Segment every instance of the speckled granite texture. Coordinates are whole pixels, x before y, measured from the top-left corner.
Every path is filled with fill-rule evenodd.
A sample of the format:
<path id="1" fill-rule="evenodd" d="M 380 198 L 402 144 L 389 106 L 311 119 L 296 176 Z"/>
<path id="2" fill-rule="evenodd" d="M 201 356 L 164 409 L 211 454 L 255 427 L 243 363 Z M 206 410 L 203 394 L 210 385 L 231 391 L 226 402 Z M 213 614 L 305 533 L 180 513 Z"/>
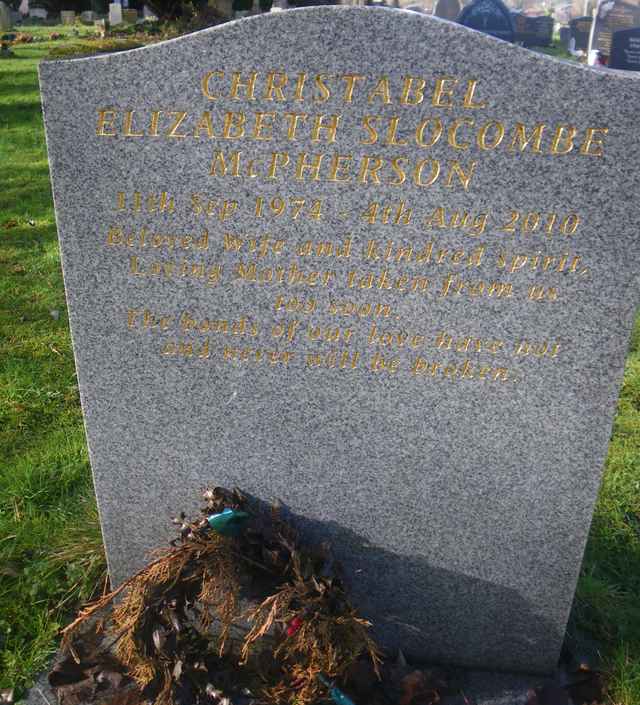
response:
<path id="1" fill-rule="evenodd" d="M 344 561 L 355 602 L 372 620 L 383 643 L 432 660 L 507 670 L 550 672 L 558 657 L 603 467 L 638 291 L 638 85 L 633 76 L 613 75 L 550 59 L 436 18 L 391 9 L 320 7 L 250 18 L 143 49 L 104 57 L 40 64 L 49 156 L 79 384 L 110 570 L 116 583 L 142 565 L 148 550 L 164 543 L 172 533 L 169 517 L 197 507 L 197 491 L 207 484 L 237 485 L 259 498 L 281 500 L 309 537 L 331 541 Z"/>

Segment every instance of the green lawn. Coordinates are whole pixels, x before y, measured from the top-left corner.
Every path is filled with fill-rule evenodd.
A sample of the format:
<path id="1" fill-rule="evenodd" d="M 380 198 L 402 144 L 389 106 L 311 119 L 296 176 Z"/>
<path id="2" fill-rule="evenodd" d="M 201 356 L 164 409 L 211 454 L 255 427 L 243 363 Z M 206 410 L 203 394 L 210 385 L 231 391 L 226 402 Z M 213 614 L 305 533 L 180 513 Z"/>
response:
<path id="1" fill-rule="evenodd" d="M 50 188 L 36 70 L 38 62 L 59 41 L 17 45 L 14 59 L 0 60 L 0 330 L 0 614 L 0 688 L 15 687 L 20 692 L 46 664 L 55 649 L 57 628 L 67 621 L 80 600 L 87 598 L 100 584 L 103 562 L 69 334 Z M 636 329 L 630 354 L 604 481 L 591 534 L 576 603 L 576 614 L 581 626 L 591 632 L 604 645 L 610 702 L 619 705 L 640 705 L 640 327 Z M 62 28 L 38 28 L 40 37 Z"/>

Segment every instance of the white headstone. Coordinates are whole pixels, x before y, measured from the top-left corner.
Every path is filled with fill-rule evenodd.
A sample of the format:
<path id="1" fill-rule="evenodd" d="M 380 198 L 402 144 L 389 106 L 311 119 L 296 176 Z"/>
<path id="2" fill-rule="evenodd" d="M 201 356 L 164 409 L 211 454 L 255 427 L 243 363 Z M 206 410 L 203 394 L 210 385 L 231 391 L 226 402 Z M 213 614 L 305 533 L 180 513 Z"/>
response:
<path id="1" fill-rule="evenodd" d="M 0 31 L 4 31 L 10 29 L 12 25 L 11 14 L 9 7 L 5 3 L 0 0 Z"/>
<path id="2" fill-rule="evenodd" d="M 122 24 L 123 20 L 122 11 L 122 5 L 117 2 L 109 4 L 109 23 L 112 25 Z"/>
<path id="3" fill-rule="evenodd" d="M 47 19 L 48 15 L 47 10 L 42 7 L 38 7 L 34 8 L 29 8 L 29 17 L 32 18 Z"/>

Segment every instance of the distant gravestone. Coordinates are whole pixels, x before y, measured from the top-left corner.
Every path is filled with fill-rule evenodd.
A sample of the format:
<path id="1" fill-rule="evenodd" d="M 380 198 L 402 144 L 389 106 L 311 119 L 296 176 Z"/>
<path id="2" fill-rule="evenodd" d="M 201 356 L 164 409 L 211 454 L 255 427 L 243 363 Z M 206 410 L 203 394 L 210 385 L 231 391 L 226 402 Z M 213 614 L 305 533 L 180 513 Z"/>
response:
<path id="1" fill-rule="evenodd" d="M 463 8 L 457 20 L 460 24 L 508 42 L 514 42 L 515 32 L 510 12 L 501 0 L 474 0 L 471 4 Z"/>
<path id="2" fill-rule="evenodd" d="M 546 14 L 533 18 L 533 38 L 534 42 L 532 46 L 548 47 L 551 46 L 553 39 L 554 21 L 553 16 Z"/>
<path id="3" fill-rule="evenodd" d="M 12 28 L 12 21 L 10 9 L 5 3 L 0 0 L 0 31 L 5 32 Z"/>
<path id="4" fill-rule="evenodd" d="M 588 48 L 593 17 L 583 16 L 572 19 L 569 24 L 570 32 L 570 39 L 573 39 L 573 49 L 578 50 L 586 51 Z"/>
<path id="5" fill-rule="evenodd" d="M 599 0 L 589 49 L 599 51 L 604 58 L 610 56 L 612 36 L 614 32 L 634 28 L 640 26 L 640 2 L 624 2 L 620 0 Z"/>
<path id="6" fill-rule="evenodd" d="M 526 41 L 528 36 L 527 16 L 521 11 L 512 11 L 511 14 L 514 30 L 514 42 L 526 45 Z"/>
<path id="7" fill-rule="evenodd" d="M 76 19 L 76 15 L 75 11 L 62 10 L 60 13 L 60 20 L 61 24 L 66 25 L 71 25 L 75 24 Z"/>
<path id="8" fill-rule="evenodd" d="M 548 46 L 551 44 L 553 35 L 553 19 L 550 15 L 533 16 L 529 16 L 519 12 L 512 12 L 511 14 L 514 27 L 514 41 L 522 44 L 527 47 L 540 46 Z"/>
<path id="9" fill-rule="evenodd" d="M 197 490 L 207 485 L 237 486 L 268 501 L 279 499 L 305 537 L 332 542 L 359 610 L 373 621 L 382 644 L 430 660 L 532 672 L 552 671 L 559 654 L 603 467 L 638 294 L 640 200 L 640 143 L 637 138 L 638 89 L 632 73 L 605 80 L 600 71 L 549 58 L 430 16 L 372 8 L 334 7 L 261 15 L 130 52 L 74 61 L 41 62 L 39 68 L 54 197 L 78 380 L 109 566 L 114 586 L 142 566 L 149 551 L 172 537 L 171 515 L 197 509 Z"/>
<path id="10" fill-rule="evenodd" d="M 633 71 L 640 71 L 640 27 L 614 32 L 612 40 L 611 52 L 608 64 L 609 68 Z"/>
<path id="11" fill-rule="evenodd" d="M 118 25 L 123 23 L 123 9 L 121 3 L 115 2 L 117 3 L 109 3 L 109 21 L 110 25 Z"/>
<path id="12" fill-rule="evenodd" d="M 127 8 L 122 10 L 122 20 L 124 24 L 133 25 L 138 21 L 138 10 L 131 8 Z"/>
<path id="13" fill-rule="evenodd" d="M 433 14 L 439 18 L 451 21 L 455 21 L 459 16 L 461 9 L 460 0 L 437 0 L 437 1 L 434 7 Z"/>
<path id="14" fill-rule="evenodd" d="M 559 36 L 561 45 L 566 49 L 569 49 L 571 37 L 571 31 L 569 26 L 564 26 L 559 28 Z"/>
<path id="15" fill-rule="evenodd" d="M 29 7 L 29 17 L 33 19 L 37 19 L 46 20 L 48 16 L 47 10 L 43 7 Z"/>

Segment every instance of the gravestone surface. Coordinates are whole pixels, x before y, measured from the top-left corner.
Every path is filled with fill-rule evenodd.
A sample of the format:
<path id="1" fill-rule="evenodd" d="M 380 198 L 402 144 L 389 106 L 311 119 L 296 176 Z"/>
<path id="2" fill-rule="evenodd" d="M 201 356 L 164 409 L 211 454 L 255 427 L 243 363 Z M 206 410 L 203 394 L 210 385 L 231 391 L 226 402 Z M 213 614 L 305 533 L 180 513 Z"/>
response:
<path id="1" fill-rule="evenodd" d="M 569 25 L 571 33 L 571 37 L 574 41 L 574 50 L 581 50 L 585 51 L 588 49 L 589 39 L 593 18 L 586 16 L 571 19 Z"/>
<path id="2" fill-rule="evenodd" d="M 565 49 L 569 49 L 571 37 L 571 31 L 568 26 L 560 27 L 559 34 L 560 42 Z"/>
<path id="3" fill-rule="evenodd" d="M 411 655 L 466 665 L 541 672 L 552 670 L 558 656 L 605 458 L 638 290 L 638 142 L 635 74 L 608 74 L 534 53 L 434 17 L 379 8 L 319 7 L 249 18 L 139 50 L 94 58 L 40 63 L 40 77 L 57 220 L 80 391 L 110 570 L 115 584 L 143 565 L 146 554 L 174 534 L 168 517 L 197 508 L 197 490 L 209 484 L 236 485 L 265 500 L 280 499 L 306 536 L 333 542 L 360 610 L 373 620 L 381 642 Z"/>
<path id="4" fill-rule="evenodd" d="M 455 21 L 459 16 L 461 9 L 460 0 L 438 0 L 435 5 L 433 13 L 437 17 L 451 21 Z"/>
<path id="5" fill-rule="evenodd" d="M 608 64 L 611 69 L 616 69 L 636 71 L 640 70 L 640 27 L 631 29 L 618 31 L 613 33 L 611 52 Z"/>
<path id="6" fill-rule="evenodd" d="M 630 29 L 640 26 L 640 0 L 636 2 L 630 2 L 618 0 L 600 0 L 594 21 L 593 30 L 590 39 L 590 50 L 597 50 L 605 57 L 610 57 L 612 36 L 614 32 Z"/>
<path id="7" fill-rule="evenodd" d="M 474 0 L 471 4 L 464 7 L 457 20 L 462 25 L 508 42 L 514 42 L 515 33 L 511 13 L 501 0 Z"/>

